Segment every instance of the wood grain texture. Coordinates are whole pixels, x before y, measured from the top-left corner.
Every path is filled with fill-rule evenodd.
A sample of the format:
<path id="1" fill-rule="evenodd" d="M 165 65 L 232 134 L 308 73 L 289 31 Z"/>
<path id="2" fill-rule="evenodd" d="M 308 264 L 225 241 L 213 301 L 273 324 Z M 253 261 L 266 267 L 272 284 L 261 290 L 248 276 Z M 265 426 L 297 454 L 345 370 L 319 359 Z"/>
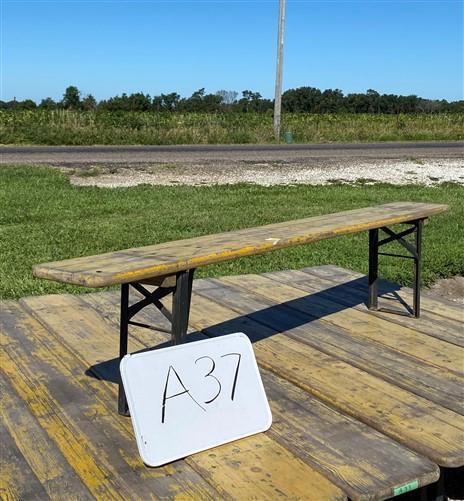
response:
<path id="1" fill-rule="evenodd" d="M 238 499 L 270 499 L 283 496 L 292 499 L 385 499 L 393 496 L 394 488 L 417 479 L 419 487 L 437 481 L 438 469 L 434 462 L 453 467 L 463 464 L 464 423 L 456 411 L 462 411 L 461 376 L 445 367 L 444 359 L 458 347 L 459 336 L 444 342 L 444 328 L 437 337 L 425 323 L 416 331 L 413 323 L 394 323 L 387 316 L 378 318 L 358 303 L 364 291 L 358 282 L 351 290 L 349 273 L 325 267 L 323 273 L 298 272 L 195 281 L 188 341 L 240 331 L 251 337 L 274 418 L 270 432 L 200 453 L 160 469 L 145 468 L 138 457 L 130 421 L 116 414 L 119 293 L 108 292 L 77 296 L 46 296 L 1 303 L 2 359 L 0 366 L 0 381 L 8 389 L 2 393 L 0 432 L 13 453 L 3 458 L 7 473 L 0 471 L 1 499 L 33 499 L 36 491 L 41 499 L 66 497 L 66 485 L 90 498 L 124 498 L 132 488 L 132 499 L 184 499 Z M 155 307 L 147 307 L 133 319 L 160 327 L 154 330 L 130 326 L 130 351 L 169 345 L 168 323 Z M 436 326 L 441 318 L 451 331 L 463 325 L 434 311 L 434 297 L 428 297 L 427 313 Z M 344 288 L 332 291 L 336 275 L 346 279 Z M 377 335 L 370 322 L 389 334 L 387 339 Z M 433 349 L 446 347 L 435 360 Z M 398 328 L 405 338 L 394 336 Z M 37 450 L 26 448 L 33 441 Z M 419 341 L 413 345 L 413 331 Z M 170 298 L 162 301 L 170 308 Z"/>
<path id="2" fill-rule="evenodd" d="M 421 309 L 439 315 L 442 317 L 452 319 L 462 324 L 464 321 L 464 309 L 459 305 L 437 295 L 433 295 L 423 289 L 421 292 Z M 357 280 L 351 285 L 362 290 L 367 290 L 367 278 L 364 274 L 359 273 L 332 265 L 325 265 L 301 270 L 333 281 L 340 284 Z M 387 294 L 393 288 L 401 299 L 406 302 L 411 302 L 412 294 L 412 289 L 405 287 L 400 288 L 394 283 L 383 280 L 379 280 L 379 294 Z"/>
<path id="3" fill-rule="evenodd" d="M 18 501 L 28 499 L 40 499 L 44 500 L 49 499 L 46 491 L 21 453 L 3 421 L 4 420 L 0 420 L 0 445 L 1 449 L 0 458 L 0 499 L 3 501 Z M 5 386 L 1 385 L 2 393 L 7 390 Z"/>
<path id="4" fill-rule="evenodd" d="M 182 240 L 144 247 L 130 249 L 93 256 L 82 257 L 63 261 L 35 265 L 33 271 L 35 276 L 42 278 L 91 287 L 100 287 L 143 280 L 201 266 L 220 262 L 320 240 L 427 217 L 447 211 L 447 205 L 406 202 L 397 202 L 378 206 L 353 210 L 281 223 Z"/>
<path id="5" fill-rule="evenodd" d="M 85 374 L 87 366 L 82 364 L 75 355 L 58 341 L 54 335 L 35 320 L 16 303 L 9 303 L 7 312 L 3 302 L 2 330 L 6 325 L 14 337 L 3 335 L 2 339 L 6 355 L 2 360 L 1 369 L 47 435 L 95 498 L 128 499 L 174 498 L 179 495 L 209 499 L 214 499 L 217 492 L 184 462 L 156 469 L 145 468 L 138 455 L 130 421 L 118 415 L 116 411 L 116 391 L 113 385 L 99 381 Z M 58 312 L 59 332 L 67 327 L 66 319 Z M 70 320 L 70 324 L 75 321 L 75 317 Z"/>
<path id="6" fill-rule="evenodd" d="M 273 426 L 269 433 L 273 437 L 287 449 L 319 471 L 342 489 L 352 499 L 379 499 L 390 497 L 394 486 L 400 485 L 417 478 L 421 486 L 436 481 L 438 473 L 437 467 L 425 458 L 416 454 L 362 423 L 338 412 L 287 381 L 272 374 L 264 369 L 260 369 L 273 414 Z M 100 314 L 113 321 L 117 328 L 118 295 L 113 293 L 82 295 L 84 301 L 95 308 Z M 161 341 L 163 346 L 170 335 L 162 333 L 154 339 L 150 330 L 136 329 L 130 333 L 148 347 Z M 146 309 L 141 312 L 141 322 L 159 324 L 159 314 L 156 309 Z M 197 332 L 190 335 L 190 339 L 198 339 L 201 334 Z M 207 314 L 214 315 L 214 311 L 206 310 Z M 195 456 L 188 460 L 193 465 Z M 249 460 L 244 459 L 244 465 Z"/>
<path id="7" fill-rule="evenodd" d="M 272 326 L 287 328 L 292 337 L 324 351 L 402 387 L 462 414 L 464 407 L 461 398 L 464 379 L 462 373 L 464 357 L 464 348 L 433 338 L 429 341 L 427 335 L 402 326 L 391 324 L 385 319 L 380 320 L 367 314 L 363 317 L 361 312 L 329 299 L 318 292 L 307 293 L 313 289 L 300 283 L 293 287 L 262 276 L 254 275 L 221 278 L 220 285 L 221 292 L 224 284 L 238 286 L 261 296 L 255 306 L 261 305 L 261 313 L 257 314 L 263 318 L 267 312 L 262 310 L 274 308 L 273 319 L 278 311 L 282 312 L 281 321 L 272 319 Z M 294 309 L 292 324 L 289 324 L 285 314 L 291 315 Z M 448 355 L 454 360 L 454 367 L 449 357 L 447 363 L 442 363 Z M 310 330 L 319 335 L 308 335 Z M 398 379 L 398 373 L 403 376 Z"/>
<path id="8" fill-rule="evenodd" d="M 192 301 L 191 324 L 211 335 L 219 335 L 241 331 L 252 339 L 257 360 L 264 367 L 280 375 L 329 404 L 379 430 L 443 466 L 456 467 L 464 464 L 464 454 L 461 445 L 464 439 L 464 424 L 462 416 L 353 366 L 349 363 L 314 348 L 308 344 L 297 341 L 282 333 L 292 331 L 275 322 L 282 322 L 282 310 L 265 308 L 263 315 L 259 314 L 259 309 L 263 309 L 261 299 L 256 297 L 250 307 L 251 294 L 231 293 L 230 287 L 222 292 L 222 300 L 216 297 L 214 280 L 207 280 L 202 283 L 213 283 L 213 287 L 197 286 Z M 294 312 L 286 322 L 293 322 L 298 313 Z M 309 327 L 308 336 L 319 335 Z M 199 296 L 206 300 L 201 303 Z"/>
<path id="9" fill-rule="evenodd" d="M 102 407 L 95 417 L 100 429 L 107 430 L 119 452 L 133 469 L 143 474 L 144 481 L 137 484 L 136 493 L 142 497 L 149 495 L 143 491 L 143 487 L 152 489 L 153 493 L 169 486 L 177 491 L 189 493 L 191 497 L 204 499 L 213 497 L 206 489 L 201 493 L 184 488 L 193 471 L 200 480 L 204 477 L 224 499 L 235 499 L 236 492 L 241 492 L 243 499 L 263 499 L 271 497 L 279 492 L 283 496 L 295 499 L 301 497 L 305 487 L 298 482 L 302 477 L 313 492 L 314 499 L 346 499 L 345 495 L 321 474 L 288 451 L 272 439 L 260 437 L 262 448 L 256 437 L 250 437 L 235 444 L 213 449 L 214 458 L 210 457 L 212 450 L 196 454 L 184 461 L 174 463 L 163 468 L 149 469 L 144 467 L 135 450 L 135 440 L 132 435 L 130 421 L 115 415 L 116 387 L 108 388 L 109 392 L 102 401 L 97 395 L 91 395 L 90 401 L 95 400 L 94 407 Z M 59 336 L 66 345 L 67 351 L 87 366 L 95 360 L 94 345 L 82 341 L 95 337 L 100 341 L 98 362 L 113 358 L 115 350 L 113 336 L 117 326 L 101 316 L 104 309 L 104 297 L 100 304 L 94 294 L 87 305 L 80 298 L 64 295 L 25 299 L 21 301 L 47 329 L 55 337 Z M 151 343 L 165 345 L 169 336 L 165 333 L 149 331 L 134 327 L 135 331 L 148 333 Z M 109 367 L 99 363 L 93 365 L 92 372 L 99 378 L 114 377 L 114 363 L 112 373 Z M 132 336 L 132 349 L 139 350 L 148 347 L 139 341 L 137 337 Z M 121 441 L 121 426 L 130 436 L 131 442 Z M 276 461 L 278 456 L 280 468 L 267 469 L 269 465 Z M 174 490 L 158 495 L 172 499 Z M 86 434 L 92 440 L 97 440 L 95 431 Z M 108 448 L 107 441 L 100 436 L 98 442 Z M 152 474 L 156 485 L 151 485 L 146 479 Z M 128 474 L 127 467 L 119 466 L 118 471 Z M 73 366 L 68 353 L 67 366 Z M 117 309 L 117 298 L 112 305 Z M 64 361 L 65 354 L 61 353 L 60 359 Z M 89 313 L 82 317 L 83 310 Z M 91 302 L 98 310 L 90 307 Z M 55 345 L 49 349 L 56 351 Z M 95 381 L 96 386 L 104 386 Z M 239 455 L 234 449 L 241 450 Z M 77 389 L 73 394 L 78 395 Z M 116 423 L 111 425 L 113 419 Z"/>
<path id="10" fill-rule="evenodd" d="M 293 270 L 264 273 L 262 276 L 272 279 L 281 283 L 293 286 L 309 292 L 317 292 L 319 297 L 366 313 L 387 320 L 391 323 L 407 327 L 416 331 L 459 346 L 464 348 L 464 330 L 460 321 L 437 314 L 426 308 L 421 308 L 421 318 L 416 318 L 392 314 L 387 312 L 368 310 L 366 304 L 368 292 L 367 283 L 363 275 L 350 281 L 339 283 L 320 276 L 316 274 L 318 266 L 308 271 L 301 271 Z M 389 297 L 388 307 L 405 311 L 400 294 L 404 294 L 404 289 L 396 285 L 391 285 L 380 299 L 380 305 L 383 306 L 382 299 Z M 384 284 L 385 289 L 388 284 Z"/>
<path id="11" fill-rule="evenodd" d="M 2 389 L 0 396 L 0 413 L 1 421 L 14 441 L 14 448 L 18 451 L 16 455 L 22 456 L 40 485 L 51 499 L 75 499 L 78 492 L 80 501 L 94 499 L 84 484 L 53 442 L 49 438 L 29 409 L 24 401 L 16 393 L 4 375 L 0 371 L 0 385 Z M 34 480 L 28 472 L 24 477 L 28 484 L 34 485 Z M 21 496 L 25 499 L 29 496 Z M 25 474 L 28 469 L 24 468 Z M 18 477 L 18 484 L 21 477 Z M 5 467 L 10 471 L 10 467 Z M 36 492 L 41 492 L 41 488 Z"/>

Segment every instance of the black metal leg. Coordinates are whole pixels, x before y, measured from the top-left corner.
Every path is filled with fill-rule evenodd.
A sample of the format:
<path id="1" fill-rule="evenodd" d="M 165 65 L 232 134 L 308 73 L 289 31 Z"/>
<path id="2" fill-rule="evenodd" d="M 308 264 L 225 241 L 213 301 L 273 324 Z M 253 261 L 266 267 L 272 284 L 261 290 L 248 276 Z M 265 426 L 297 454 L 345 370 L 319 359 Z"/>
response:
<path id="1" fill-rule="evenodd" d="M 120 338 L 119 361 L 127 354 L 128 348 L 128 325 L 133 324 L 143 327 L 152 328 L 152 327 L 142 323 L 132 321 L 131 318 L 146 306 L 152 304 L 158 308 L 171 322 L 172 344 L 180 344 L 184 342 L 187 334 L 192 288 L 194 269 L 183 271 L 176 273 L 176 285 L 174 289 L 171 287 L 160 287 L 152 292 L 149 291 L 139 283 L 126 284 L 122 284 L 121 289 L 120 328 Z M 120 415 L 130 416 L 123 385 L 119 374 L 118 411 Z M 130 286 L 134 287 L 145 298 L 129 306 L 129 292 Z M 172 314 L 168 311 L 160 301 L 164 297 L 173 292 Z"/>
<path id="2" fill-rule="evenodd" d="M 415 224 L 415 242 L 416 254 L 414 262 L 415 262 L 414 278 L 413 297 L 413 311 L 416 318 L 420 318 L 420 298 L 421 276 L 421 264 L 422 244 L 422 240 L 423 220 L 418 220 Z"/>
<path id="3" fill-rule="evenodd" d="M 369 273 L 368 282 L 369 286 L 368 297 L 368 309 L 372 310 L 376 310 L 378 307 L 378 243 L 379 229 L 373 229 L 369 231 Z"/>
<path id="4" fill-rule="evenodd" d="M 172 313 L 172 343 L 175 345 L 184 343 L 188 327 L 189 314 L 193 279 L 194 269 L 183 271 L 176 273 L 176 288 L 173 294 Z"/>
<path id="5" fill-rule="evenodd" d="M 422 234 L 424 219 L 411 221 L 411 226 L 397 234 L 387 226 L 379 228 L 389 236 L 379 241 L 379 229 L 375 229 L 369 230 L 369 277 L 368 308 L 371 310 L 376 310 L 410 316 L 412 315 L 417 318 L 420 316 L 420 299 L 422 252 Z M 378 255 L 411 259 L 414 260 L 413 304 L 413 308 L 407 305 L 408 313 L 378 307 Z M 379 247 L 392 242 L 398 242 L 402 247 L 408 251 L 409 255 L 384 252 L 379 252 Z M 413 233 L 415 240 L 414 245 L 404 238 Z"/>
<path id="6" fill-rule="evenodd" d="M 120 360 L 127 354 L 128 346 L 128 329 L 129 317 L 128 313 L 129 305 L 129 284 L 121 284 L 121 298 L 120 321 L 120 337 L 119 360 Z M 129 416 L 129 411 L 123 385 L 121 379 L 119 381 L 118 408 L 118 414 L 125 416 Z"/>

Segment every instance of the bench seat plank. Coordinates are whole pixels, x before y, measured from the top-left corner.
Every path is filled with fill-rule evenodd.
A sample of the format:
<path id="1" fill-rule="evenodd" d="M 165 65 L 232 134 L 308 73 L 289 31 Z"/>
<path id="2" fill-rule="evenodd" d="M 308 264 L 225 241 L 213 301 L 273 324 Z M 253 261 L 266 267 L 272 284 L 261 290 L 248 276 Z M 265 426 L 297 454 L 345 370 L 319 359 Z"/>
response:
<path id="1" fill-rule="evenodd" d="M 33 269 L 35 276 L 67 283 L 92 287 L 100 287 L 143 280 L 148 278 L 167 275 L 200 266 L 220 262 L 320 240 L 428 217 L 446 211 L 447 205 L 409 202 L 396 202 L 377 206 L 346 211 L 292 221 L 204 236 L 143 247 L 37 265 Z"/>

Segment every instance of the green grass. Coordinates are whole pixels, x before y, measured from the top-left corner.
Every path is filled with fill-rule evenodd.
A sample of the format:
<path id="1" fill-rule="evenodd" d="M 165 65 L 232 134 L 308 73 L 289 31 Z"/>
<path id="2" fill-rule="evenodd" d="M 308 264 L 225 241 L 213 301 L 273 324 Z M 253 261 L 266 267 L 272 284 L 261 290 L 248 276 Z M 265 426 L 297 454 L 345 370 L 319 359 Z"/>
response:
<path id="1" fill-rule="evenodd" d="M 449 213 L 431 218 L 424 231 L 423 281 L 428 284 L 441 277 L 464 273 L 464 237 L 462 226 L 464 219 L 464 187 L 450 184 L 433 187 L 377 185 L 288 186 L 266 187 L 247 185 L 200 187 L 177 186 L 173 187 L 143 186 L 113 189 L 71 186 L 67 178 L 58 171 L 44 167 L 1 167 L 0 172 L 0 277 L 0 298 L 11 298 L 56 292 L 84 292 L 85 289 L 37 279 L 31 275 L 32 264 L 98 253 L 222 231 L 293 219 L 394 201 L 408 200 L 447 203 L 451 208 Z M 197 276 L 214 276 L 296 268 L 331 263 L 365 273 L 367 269 L 367 232 L 338 238 L 198 269 Z M 381 270 L 384 277 L 405 284 L 410 281 L 411 261 L 381 257 Z"/>
<path id="2" fill-rule="evenodd" d="M 65 110 L 50 111 L 44 110 L 0 110 L 0 144 L 86 145 L 101 144 L 212 144 L 274 143 L 274 138 L 272 113 L 226 113 L 218 114 L 196 113 L 75 111 Z M 464 114 L 458 113 L 388 115 L 384 114 L 330 114 L 284 113 L 281 132 L 292 131 L 295 142 L 302 143 L 378 142 L 386 141 L 429 140 L 455 140 L 464 139 Z"/>

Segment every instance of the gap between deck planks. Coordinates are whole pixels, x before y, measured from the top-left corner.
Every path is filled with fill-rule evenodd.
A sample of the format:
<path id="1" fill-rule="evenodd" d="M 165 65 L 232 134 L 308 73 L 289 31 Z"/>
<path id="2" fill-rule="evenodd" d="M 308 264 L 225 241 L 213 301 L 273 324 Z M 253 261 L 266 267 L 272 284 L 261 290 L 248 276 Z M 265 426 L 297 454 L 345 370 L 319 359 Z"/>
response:
<path id="1" fill-rule="evenodd" d="M 329 408 L 300 389 L 268 371 L 261 369 L 263 380 L 274 416 L 273 424 L 270 434 L 288 448 L 295 451 L 308 462 L 321 471 L 336 484 L 343 488 L 352 499 L 360 499 L 372 496 L 381 498 L 392 494 L 391 486 L 417 474 L 418 463 L 412 467 L 411 458 L 405 452 L 404 448 L 368 427 Z M 84 301 L 92 305 L 106 318 L 113 322 L 117 319 L 118 299 L 115 295 L 90 294 L 82 297 Z M 150 333 L 143 329 L 135 329 L 132 334 L 143 346 L 149 346 L 154 342 Z M 154 310 L 144 310 L 141 314 L 141 322 L 163 322 L 162 317 Z M 334 428 L 339 431 L 334 435 Z"/>
<path id="2" fill-rule="evenodd" d="M 457 412 L 462 413 L 463 404 L 460 398 L 464 381 L 462 375 L 435 365 L 434 352 L 432 348 L 439 351 L 439 362 L 443 361 L 443 343 L 433 340 L 432 347 L 421 341 L 422 335 L 407 328 L 386 324 L 386 320 L 372 320 L 372 316 L 354 310 L 350 311 L 341 303 L 335 302 L 315 287 L 300 283 L 289 286 L 261 276 L 248 275 L 241 277 L 229 277 L 221 280 L 221 291 L 223 284 L 241 287 L 256 294 L 251 300 L 247 295 L 247 302 L 255 301 L 250 308 L 261 307 L 260 313 L 256 315 L 258 321 L 266 316 L 266 310 L 274 308 L 274 312 L 268 314 L 271 319 L 267 324 L 285 331 L 292 338 L 312 346 L 362 369 Z M 449 344 L 447 353 L 453 354 L 457 349 L 463 357 L 464 349 Z M 418 343 L 423 353 L 421 359 L 413 350 Z M 309 319 L 310 326 L 315 335 L 310 336 L 306 325 Z M 237 289 L 226 289 L 228 295 L 233 296 Z"/>

